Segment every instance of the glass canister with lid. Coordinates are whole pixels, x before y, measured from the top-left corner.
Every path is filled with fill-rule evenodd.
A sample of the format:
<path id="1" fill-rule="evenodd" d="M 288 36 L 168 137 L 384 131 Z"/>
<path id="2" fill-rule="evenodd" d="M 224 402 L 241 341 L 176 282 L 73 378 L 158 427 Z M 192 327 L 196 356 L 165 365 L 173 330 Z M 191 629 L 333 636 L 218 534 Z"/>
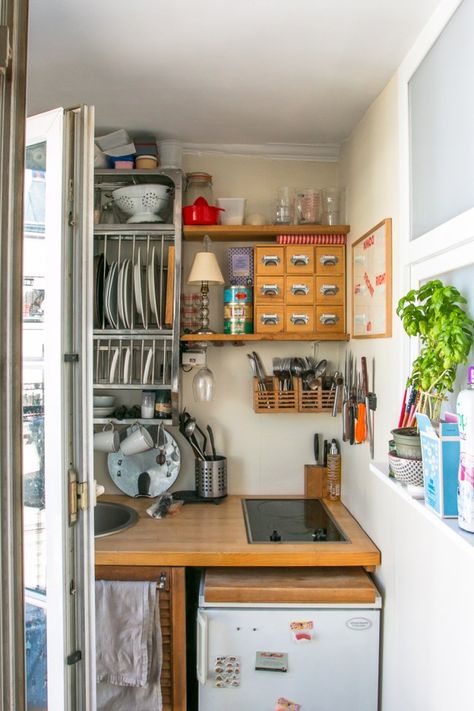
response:
<path id="1" fill-rule="evenodd" d="M 198 197 L 204 197 L 209 205 L 215 205 L 212 187 L 212 177 L 210 174 L 203 172 L 195 172 L 186 174 L 185 205 L 192 205 Z"/>

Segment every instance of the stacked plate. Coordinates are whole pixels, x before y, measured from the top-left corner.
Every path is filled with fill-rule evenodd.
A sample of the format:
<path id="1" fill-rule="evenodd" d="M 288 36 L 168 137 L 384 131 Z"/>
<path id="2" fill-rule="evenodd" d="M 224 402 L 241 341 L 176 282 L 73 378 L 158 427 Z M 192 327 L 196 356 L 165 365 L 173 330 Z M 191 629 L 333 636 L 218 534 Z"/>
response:
<path id="1" fill-rule="evenodd" d="M 103 255 L 95 256 L 94 261 L 94 324 L 97 329 L 107 325 L 114 329 L 131 329 L 137 327 L 161 329 L 163 279 L 156 247 L 152 246 L 149 257 L 146 263 L 145 250 L 138 247 L 134 260 L 127 258 L 106 264 Z"/>

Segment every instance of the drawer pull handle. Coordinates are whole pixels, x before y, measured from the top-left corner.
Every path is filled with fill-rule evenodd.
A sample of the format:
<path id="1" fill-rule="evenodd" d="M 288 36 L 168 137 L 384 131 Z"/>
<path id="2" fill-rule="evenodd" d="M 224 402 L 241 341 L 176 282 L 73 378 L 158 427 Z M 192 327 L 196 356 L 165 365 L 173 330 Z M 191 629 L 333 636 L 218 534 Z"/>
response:
<path id="1" fill-rule="evenodd" d="M 293 284 L 291 288 L 291 293 L 294 295 L 306 295 L 309 293 L 310 289 L 308 285 L 304 284 Z"/>
<path id="2" fill-rule="evenodd" d="M 292 255 L 290 260 L 293 265 L 308 265 L 310 260 L 308 255 L 302 254 L 294 254 L 296 255 Z"/>
<path id="3" fill-rule="evenodd" d="M 277 284 L 263 284 L 261 287 L 261 291 L 262 295 L 269 296 L 275 296 L 279 294 L 279 288 Z"/>
<path id="4" fill-rule="evenodd" d="M 290 321 L 295 325 L 305 325 L 309 323 L 309 318 L 308 314 L 292 314 L 290 318 Z"/>
<path id="5" fill-rule="evenodd" d="M 326 325 L 335 325 L 339 321 L 339 317 L 336 314 L 332 313 L 321 313 L 319 321 L 320 320 L 321 324 Z"/>
<path id="6" fill-rule="evenodd" d="M 280 262 L 281 261 L 279 256 L 270 254 L 268 255 L 263 255 L 261 260 L 265 266 L 277 266 Z"/>
<path id="7" fill-rule="evenodd" d="M 267 326 L 272 325 L 278 325 L 279 321 L 279 317 L 278 314 L 274 313 L 275 314 L 262 314 L 260 318 L 262 324 Z"/>
<path id="8" fill-rule="evenodd" d="M 320 293 L 325 296 L 332 295 L 336 295 L 339 291 L 339 287 L 335 284 L 323 284 L 320 288 Z"/>
<path id="9" fill-rule="evenodd" d="M 329 255 L 322 255 L 320 258 L 320 263 L 325 266 L 334 266 L 338 263 L 339 259 L 336 255 L 332 255 L 328 254 Z"/>

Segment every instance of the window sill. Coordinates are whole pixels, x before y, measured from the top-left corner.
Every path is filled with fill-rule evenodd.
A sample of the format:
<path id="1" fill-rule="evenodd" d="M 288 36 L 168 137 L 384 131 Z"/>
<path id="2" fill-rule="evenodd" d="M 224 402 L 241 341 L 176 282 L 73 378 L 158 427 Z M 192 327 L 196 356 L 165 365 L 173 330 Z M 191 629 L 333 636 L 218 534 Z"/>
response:
<path id="1" fill-rule="evenodd" d="M 388 464 L 384 463 L 374 462 L 369 465 L 370 471 L 381 481 L 388 486 L 401 498 L 409 505 L 416 509 L 430 524 L 440 530 L 456 544 L 464 550 L 469 549 L 472 554 L 474 554 L 474 533 L 470 533 L 460 529 L 457 522 L 457 518 L 441 518 L 425 506 L 423 500 L 415 498 L 409 494 L 406 487 L 393 478 L 389 477 L 388 472 Z"/>

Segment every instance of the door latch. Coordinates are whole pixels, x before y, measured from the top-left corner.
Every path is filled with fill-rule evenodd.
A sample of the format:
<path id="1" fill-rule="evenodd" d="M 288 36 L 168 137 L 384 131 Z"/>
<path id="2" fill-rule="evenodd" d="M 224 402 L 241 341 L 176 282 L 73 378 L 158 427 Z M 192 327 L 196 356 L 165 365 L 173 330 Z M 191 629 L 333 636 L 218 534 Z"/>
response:
<path id="1" fill-rule="evenodd" d="M 69 525 L 72 526 L 77 522 L 79 509 L 83 511 L 89 509 L 89 488 L 87 482 L 79 482 L 77 471 L 71 468 L 68 471 L 68 485 L 69 489 L 68 494 L 68 515 Z"/>

